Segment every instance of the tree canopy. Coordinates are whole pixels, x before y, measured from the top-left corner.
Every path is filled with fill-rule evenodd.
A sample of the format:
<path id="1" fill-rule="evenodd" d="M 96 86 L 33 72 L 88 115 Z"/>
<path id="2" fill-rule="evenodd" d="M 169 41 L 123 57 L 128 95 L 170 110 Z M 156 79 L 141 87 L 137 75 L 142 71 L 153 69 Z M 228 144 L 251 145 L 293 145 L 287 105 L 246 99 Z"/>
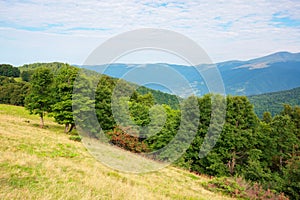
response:
<path id="1" fill-rule="evenodd" d="M 18 77 L 20 76 L 20 72 L 19 68 L 15 67 L 11 66 L 13 65 L 5 64 L 0 64 L 0 76 L 14 77 Z"/>
<path id="2" fill-rule="evenodd" d="M 51 94 L 51 88 L 53 81 L 53 74 L 51 70 L 47 68 L 41 67 L 43 68 L 38 68 L 32 75 L 30 84 L 31 84 L 29 93 L 26 97 L 25 102 L 25 108 L 29 110 L 31 114 L 36 114 L 40 116 L 41 122 L 40 127 L 44 127 L 44 116 L 46 113 L 51 111 L 51 106 L 53 102 L 53 100 Z"/>

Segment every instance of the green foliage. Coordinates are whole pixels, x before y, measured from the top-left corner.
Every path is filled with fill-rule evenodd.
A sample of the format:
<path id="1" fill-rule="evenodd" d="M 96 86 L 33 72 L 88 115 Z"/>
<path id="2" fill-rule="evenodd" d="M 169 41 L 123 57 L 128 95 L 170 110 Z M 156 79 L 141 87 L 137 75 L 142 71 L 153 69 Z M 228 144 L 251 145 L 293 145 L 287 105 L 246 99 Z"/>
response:
<path id="1" fill-rule="evenodd" d="M 143 104 L 145 106 L 150 107 L 154 105 L 154 99 L 153 94 L 149 92 L 149 93 L 143 95 L 137 94 L 139 93 L 134 93 L 134 97 L 131 98 L 132 101 L 136 103 Z"/>
<path id="2" fill-rule="evenodd" d="M 65 132 L 71 131 L 75 124 L 73 117 L 72 100 L 73 91 L 73 87 L 74 81 L 77 75 L 78 71 L 76 68 L 69 66 L 64 66 L 59 69 L 54 78 L 53 95 L 53 99 L 55 99 L 54 103 L 51 107 L 52 111 L 52 114 L 56 122 L 60 124 L 65 124 Z M 68 130 L 69 126 L 70 124 L 71 126 L 70 130 Z"/>
<path id="3" fill-rule="evenodd" d="M 107 76 L 103 75 L 102 75 L 97 86 L 95 94 L 95 101 L 96 99 L 95 107 L 98 120 L 100 124 L 100 127 L 104 130 L 111 130 L 116 124 L 116 123 L 113 116 L 111 105 L 112 95 L 114 88 L 116 84 L 115 80 Z"/>
<path id="4" fill-rule="evenodd" d="M 254 105 L 254 109 L 256 114 L 260 117 L 262 117 L 264 112 L 268 111 L 269 112 L 273 115 L 280 114 L 284 104 L 288 104 L 292 106 L 300 105 L 300 87 L 294 89 L 283 91 L 277 92 L 258 95 L 250 96 L 249 97 L 250 102 Z"/>
<path id="5" fill-rule="evenodd" d="M 76 84 L 73 85 L 72 105 L 73 111 L 73 118 L 76 123 L 76 128 L 78 128 L 81 132 L 86 134 L 92 137 L 97 137 L 96 135 L 100 132 L 100 128 L 98 126 L 97 128 L 98 122 L 94 113 L 94 109 L 95 101 L 93 98 L 94 93 L 93 92 L 93 81 L 95 81 L 91 78 L 89 79 L 85 73 L 81 71 L 80 75 L 76 78 Z"/>
<path id="6" fill-rule="evenodd" d="M 299 194 L 300 188 L 300 155 L 296 155 L 298 156 L 293 156 L 289 161 L 288 159 L 286 167 L 283 171 L 284 179 L 284 183 L 282 191 L 293 199 L 300 199 L 300 192 Z"/>
<path id="7" fill-rule="evenodd" d="M 155 131 L 155 134 L 151 134 L 151 137 L 148 137 L 145 141 L 149 146 L 152 150 L 158 150 L 166 146 L 171 141 L 178 131 L 178 130 L 180 123 L 180 112 L 176 110 L 172 110 L 169 106 L 165 105 L 163 107 L 166 114 L 165 118 L 165 122 L 162 128 L 159 132 Z M 162 118 L 161 114 L 156 116 L 157 119 L 162 119 Z"/>
<path id="8" fill-rule="evenodd" d="M 165 161 L 166 157 L 168 161 L 173 161 L 173 159 L 176 159 L 188 149 L 195 136 L 196 135 L 199 123 L 199 114 L 200 116 L 198 105 L 198 98 L 195 96 L 191 96 L 186 99 L 184 99 L 180 105 L 181 106 L 180 121 L 179 120 L 180 126 L 179 125 L 178 128 L 177 132 L 173 133 L 174 134 L 175 134 L 172 141 L 168 144 L 168 148 L 160 155 Z"/>
<path id="9" fill-rule="evenodd" d="M 29 82 L 31 77 L 34 72 L 34 70 L 28 70 L 26 71 L 22 71 L 21 74 L 21 79 L 26 82 Z"/>
<path id="10" fill-rule="evenodd" d="M 171 95 L 171 94 L 160 92 L 162 91 L 154 90 L 150 89 L 143 86 L 141 86 L 137 88 L 137 92 L 142 95 L 151 93 L 153 96 L 155 103 L 160 105 L 165 104 L 169 106 L 173 109 L 179 109 L 181 98 L 175 95 Z"/>
<path id="11" fill-rule="evenodd" d="M 245 196 L 245 188 L 241 186 L 233 179 L 225 177 L 221 177 L 219 178 L 215 178 L 208 182 L 203 184 L 206 188 L 212 191 L 216 191 L 221 192 L 228 195 L 235 197 L 241 197 Z"/>
<path id="12" fill-rule="evenodd" d="M 44 124 L 43 118 L 46 113 L 51 111 L 51 107 L 53 100 L 51 97 L 51 88 L 53 81 L 53 74 L 50 69 L 46 68 L 38 68 L 34 73 L 32 76 L 30 84 L 31 84 L 30 91 L 25 100 L 25 108 L 29 110 L 31 114 L 35 114 L 39 115 L 41 119 L 41 124 L 39 125 L 43 128 Z"/>
<path id="13" fill-rule="evenodd" d="M 25 71 L 29 71 L 31 73 L 30 71 L 33 71 L 39 68 L 43 68 L 44 67 L 50 69 L 53 73 L 57 73 L 55 72 L 57 71 L 62 67 L 69 66 L 69 65 L 65 63 L 56 62 L 53 62 L 49 63 L 40 63 L 26 64 L 20 67 L 19 67 L 22 72 Z"/>
<path id="14" fill-rule="evenodd" d="M 272 120 L 272 116 L 270 112 L 264 112 L 263 115 L 262 121 L 266 123 L 270 123 Z"/>
<path id="15" fill-rule="evenodd" d="M 292 107 L 289 105 L 284 105 L 284 108 L 282 112 L 280 113 L 283 115 L 287 115 L 292 119 L 290 120 L 294 123 L 295 127 L 294 132 L 296 136 L 297 136 L 299 140 L 300 138 L 300 107 L 298 106 Z"/>
<path id="16" fill-rule="evenodd" d="M 95 107 L 98 120 L 102 129 L 107 131 L 113 129 L 117 125 L 115 119 L 122 116 L 113 116 L 113 115 L 118 115 L 118 113 L 125 113 L 127 108 L 131 116 L 130 120 L 134 122 L 137 126 L 145 126 L 150 123 L 149 112 L 151 107 L 158 101 L 166 103 L 165 102 L 162 97 L 164 93 L 157 92 L 149 89 L 141 89 L 141 87 L 137 88 L 135 92 L 136 86 L 127 82 L 109 77 L 105 75 L 101 75 L 98 84 L 96 88 L 95 97 L 96 102 Z M 113 113 L 113 109 L 116 110 L 121 109 L 122 112 Z M 167 100 L 170 97 L 174 97 L 171 95 L 165 94 Z M 117 103 L 113 103 L 112 101 L 113 97 Z M 125 100 L 124 97 L 130 97 L 130 99 Z M 112 103 L 116 107 L 112 109 Z M 156 99 L 155 96 L 159 98 L 161 97 L 161 99 Z M 124 123 L 123 126 L 127 126 Z"/>
<path id="17" fill-rule="evenodd" d="M 24 82 L 17 82 L 12 78 L 1 76 L 0 77 L 0 103 L 7 104 L 17 105 L 20 106 L 24 106 L 24 101 L 27 94 L 29 90 L 29 84 Z"/>
<path id="18" fill-rule="evenodd" d="M 129 107 L 129 109 L 131 117 L 135 123 L 136 125 L 141 126 L 147 126 L 150 122 L 149 113 L 149 109 L 150 107 L 141 103 L 133 102 L 132 102 Z"/>
<path id="19" fill-rule="evenodd" d="M 80 135 L 71 135 L 69 138 L 69 139 L 74 141 L 81 142 L 82 138 Z"/>
<path id="20" fill-rule="evenodd" d="M 221 137 L 216 146 L 217 152 L 222 155 L 224 162 L 228 167 L 228 172 L 232 175 L 240 171 L 241 168 L 245 167 L 247 161 L 249 157 L 248 152 L 255 147 L 256 144 L 255 129 L 258 124 L 258 120 L 253 110 L 252 106 L 246 97 L 227 97 L 227 107 L 226 120 Z"/>
<path id="21" fill-rule="evenodd" d="M 291 158 L 291 154 L 293 151 L 293 147 L 294 147 L 299 144 L 299 141 L 294 133 L 295 127 L 289 116 L 285 115 L 278 115 L 280 116 L 275 116 L 275 117 L 271 124 L 272 136 L 271 136 L 273 140 L 272 141 L 274 145 L 273 147 L 275 151 L 275 153 L 273 156 L 273 165 L 272 167 L 276 169 L 280 169 L 284 166 L 285 166 L 286 161 Z"/>
<path id="22" fill-rule="evenodd" d="M 258 149 L 253 149 L 248 152 L 249 159 L 248 157 L 247 163 L 243 169 L 242 170 L 240 174 L 242 174 L 245 179 L 248 180 L 259 182 L 266 182 L 271 180 L 272 178 L 271 174 L 269 169 L 264 167 L 261 161 L 261 157 L 263 153 L 262 150 Z"/>
<path id="23" fill-rule="evenodd" d="M 11 66 L 13 65 L 5 64 L 0 64 L 0 76 L 13 77 L 18 77 L 20 76 L 20 72 L 19 68 L 15 67 Z"/>
<path id="24" fill-rule="evenodd" d="M 199 154 L 202 145 L 209 145 L 210 143 L 203 144 L 204 138 L 206 136 L 209 126 L 217 126 L 213 128 L 218 130 L 217 123 L 211 123 L 212 98 L 214 98 L 218 101 L 224 101 L 224 99 L 220 98 L 219 99 L 210 95 L 207 95 L 199 99 L 199 107 L 201 112 L 200 117 L 200 123 L 196 137 L 184 156 L 185 162 L 190 163 L 189 169 L 197 172 L 220 176 L 233 175 L 237 173 L 240 173 L 243 168 L 247 167 L 247 161 L 249 158 L 249 151 L 255 148 L 256 142 L 255 129 L 258 124 L 258 120 L 253 111 L 253 107 L 252 106 L 246 97 L 234 97 L 228 96 L 226 101 L 227 103 L 227 107 L 226 120 L 218 140 L 214 148 L 208 153 L 206 157 L 200 159 Z M 221 108 L 221 103 L 216 103 L 217 110 Z M 212 135 L 210 141 L 214 141 L 216 136 Z"/>

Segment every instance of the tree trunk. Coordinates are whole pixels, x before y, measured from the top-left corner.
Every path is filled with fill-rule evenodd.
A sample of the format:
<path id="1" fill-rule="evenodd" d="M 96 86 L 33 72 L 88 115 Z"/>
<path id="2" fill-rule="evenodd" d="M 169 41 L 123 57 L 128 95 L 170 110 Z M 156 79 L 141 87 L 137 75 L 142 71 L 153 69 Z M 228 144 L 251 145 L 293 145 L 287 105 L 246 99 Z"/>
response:
<path id="1" fill-rule="evenodd" d="M 69 123 L 66 123 L 65 126 L 65 131 L 63 132 L 67 133 L 69 129 Z"/>
<path id="2" fill-rule="evenodd" d="M 234 150 L 232 157 L 232 158 L 227 164 L 231 175 L 235 174 L 234 173 L 234 170 L 236 162 L 236 153 Z"/>
<path id="3" fill-rule="evenodd" d="M 232 176 L 234 173 L 234 172 L 236 161 L 235 153 L 234 151 L 234 155 L 232 159 L 231 173 Z"/>
<path id="4" fill-rule="evenodd" d="M 282 168 L 283 164 L 282 151 L 281 149 L 280 152 L 281 154 L 279 158 L 280 166 L 280 171 Z"/>
<path id="5" fill-rule="evenodd" d="M 43 113 L 40 113 L 40 128 L 44 128 L 44 118 L 42 117 L 44 117 Z"/>
<path id="6" fill-rule="evenodd" d="M 68 132 L 70 132 L 74 129 L 73 128 L 77 129 L 76 128 L 75 124 L 71 124 L 71 126 Z"/>

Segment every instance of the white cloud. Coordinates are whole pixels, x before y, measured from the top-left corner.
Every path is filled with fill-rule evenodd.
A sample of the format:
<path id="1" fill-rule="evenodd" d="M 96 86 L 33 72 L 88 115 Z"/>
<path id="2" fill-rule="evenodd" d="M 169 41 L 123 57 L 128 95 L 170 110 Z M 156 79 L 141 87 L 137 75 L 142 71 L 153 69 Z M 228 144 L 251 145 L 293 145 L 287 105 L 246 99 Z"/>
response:
<path id="1" fill-rule="evenodd" d="M 105 40 L 122 32 L 144 27 L 163 28 L 179 32 L 186 35 L 197 42 L 207 51 L 214 61 L 219 61 L 231 59 L 247 59 L 282 50 L 293 51 L 300 51 L 300 26 L 277 27 L 273 20 L 274 15 L 300 21 L 300 2 L 289 0 L 259 0 L 245 1 L 235 0 L 227 1 L 223 0 L 211 1 L 196 0 L 184 1 L 155 1 L 151 0 L 133 1 L 120 1 L 116 0 L 108 1 L 89 0 L 83 1 L 60 0 L 50 1 L 32 0 L 30 1 L 0 1 L 0 39 L 2 48 L 0 50 L 0 61 L 19 64 L 39 60 L 61 59 L 71 63 L 83 61 L 90 51 Z M 21 56 L 26 51 L 26 57 Z"/>

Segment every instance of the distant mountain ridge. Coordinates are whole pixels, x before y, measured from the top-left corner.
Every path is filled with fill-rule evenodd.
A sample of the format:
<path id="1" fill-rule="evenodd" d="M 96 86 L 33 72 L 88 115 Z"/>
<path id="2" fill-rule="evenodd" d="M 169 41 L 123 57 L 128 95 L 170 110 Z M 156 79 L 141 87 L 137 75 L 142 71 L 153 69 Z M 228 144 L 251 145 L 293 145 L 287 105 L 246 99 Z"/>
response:
<path id="1" fill-rule="evenodd" d="M 300 53 L 279 52 L 259 58 L 253 59 L 246 61 L 246 62 L 250 63 L 239 67 L 248 67 L 251 69 L 256 69 L 265 67 L 269 67 L 271 63 L 281 62 L 300 61 Z"/>
<path id="2" fill-rule="evenodd" d="M 244 95 L 248 96 L 291 89 L 300 86 L 300 53 L 279 52 L 265 56 L 245 61 L 236 60 L 217 63 L 215 65 L 218 69 L 223 80 L 226 94 L 237 95 Z M 167 87 L 162 87 L 158 84 L 146 85 L 148 87 L 165 92 L 173 93 L 182 96 L 186 94 L 191 94 L 191 89 L 196 90 L 196 95 L 202 96 L 204 94 L 210 92 L 203 77 L 199 76 L 198 72 L 195 67 L 189 66 L 169 64 L 133 64 L 113 63 L 107 67 L 106 65 L 94 66 L 81 66 L 81 67 L 101 72 L 110 76 L 123 79 L 140 84 L 145 80 L 151 80 L 151 77 L 158 81 L 158 77 L 162 79 L 169 79 L 165 83 L 172 86 L 173 92 Z M 176 74 L 178 74 L 187 81 L 189 85 L 180 84 Z M 209 66 L 207 64 L 196 66 L 199 69 Z M 173 72 L 174 72 L 174 77 L 172 78 L 173 75 L 167 74 Z M 129 78 L 128 74 L 132 74 Z"/>

